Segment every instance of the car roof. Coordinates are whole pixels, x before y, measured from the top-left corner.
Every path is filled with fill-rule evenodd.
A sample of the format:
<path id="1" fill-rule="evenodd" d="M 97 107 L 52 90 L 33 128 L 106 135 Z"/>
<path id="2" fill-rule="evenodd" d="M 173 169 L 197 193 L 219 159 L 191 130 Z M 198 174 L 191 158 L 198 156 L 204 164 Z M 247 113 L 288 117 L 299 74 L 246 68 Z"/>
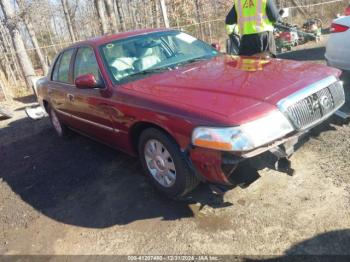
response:
<path id="1" fill-rule="evenodd" d="M 158 32 L 175 31 L 171 29 L 161 28 L 157 28 L 159 29 L 142 29 L 124 32 L 110 35 L 106 35 L 98 37 L 93 38 L 86 40 L 78 42 L 68 47 L 69 48 L 85 45 L 98 46 L 114 41 L 136 36 L 149 34 L 152 33 Z"/>

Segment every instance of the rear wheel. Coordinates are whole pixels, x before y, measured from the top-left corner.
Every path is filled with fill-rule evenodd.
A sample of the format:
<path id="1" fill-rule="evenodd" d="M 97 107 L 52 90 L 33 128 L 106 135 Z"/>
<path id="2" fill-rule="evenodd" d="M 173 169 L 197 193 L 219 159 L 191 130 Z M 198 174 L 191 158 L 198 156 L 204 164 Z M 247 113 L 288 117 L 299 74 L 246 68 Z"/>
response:
<path id="1" fill-rule="evenodd" d="M 48 110 L 50 118 L 51 123 L 56 132 L 59 137 L 67 137 L 69 134 L 69 130 L 59 119 L 55 111 L 52 107 L 49 106 Z"/>
<path id="2" fill-rule="evenodd" d="M 190 168 L 185 154 L 181 152 L 179 147 L 172 138 L 165 133 L 155 128 L 149 128 L 142 133 L 139 142 L 139 154 L 144 171 L 158 190 L 172 198 L 182 197 L 194 189 L 198 185 L 199 180 Z"/>

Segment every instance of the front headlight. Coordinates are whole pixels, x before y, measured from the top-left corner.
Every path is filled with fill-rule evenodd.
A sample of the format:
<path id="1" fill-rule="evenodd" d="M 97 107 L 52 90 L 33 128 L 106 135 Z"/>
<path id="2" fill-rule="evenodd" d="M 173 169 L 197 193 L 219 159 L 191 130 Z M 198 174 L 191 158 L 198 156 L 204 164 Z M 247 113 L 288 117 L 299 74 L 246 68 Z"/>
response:
<path id="1" fill-rule="evenodd" d="M 192 142 L 195 146 L 225 151 L 249 151 L 274 141 L 275 140 L 283 137 L 294 130 L 288 119 L 279 111 L 276 110 L 261 118 L 236 127 L 219 128 L 207 127 L 199 127 L 194 129 L 192 136 Z"/>

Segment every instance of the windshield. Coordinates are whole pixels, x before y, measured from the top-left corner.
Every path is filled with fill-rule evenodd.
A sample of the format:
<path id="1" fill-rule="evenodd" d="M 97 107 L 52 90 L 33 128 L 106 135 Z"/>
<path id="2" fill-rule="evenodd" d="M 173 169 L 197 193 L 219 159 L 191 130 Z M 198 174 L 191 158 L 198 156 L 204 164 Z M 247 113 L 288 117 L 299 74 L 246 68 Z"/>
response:
<path id="1" fill-rule="evenodd" d="M 99 48 L 111 78 L 114 82 L 121 83 L 128 82 L 153 73 L 159 73 L 166 70 L 172 70 L 182 65 L 195 62 L 199 60 L 209 59 L 220 54 L 217 50 L 205 43 L 185 33 L 176 31 L 169 31 L 165 32 L 160 32 L 129 38 L 108 43 Z"/>

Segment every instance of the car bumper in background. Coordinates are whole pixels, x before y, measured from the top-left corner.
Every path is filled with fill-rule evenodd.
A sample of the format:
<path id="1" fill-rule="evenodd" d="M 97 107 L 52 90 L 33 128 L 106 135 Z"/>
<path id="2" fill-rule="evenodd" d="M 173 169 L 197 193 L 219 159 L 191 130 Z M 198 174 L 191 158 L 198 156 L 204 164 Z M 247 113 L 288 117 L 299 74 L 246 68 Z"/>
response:
<path id="1" fill-rule="evenodd" d="M 345 59 L 341 58 L 342 59 L 336 59 L 326 54 L 325 57 L 327 61 L 327 65 L 333 67 L 340 69 L 344 71 L 350 71 L 350 65 L 349 61 L 350 57 Z"/>
<path id="2" fill-rule="evenodd" d="M 329 65 L 336 68 L 344 70 L 350 70 L 350 51 L 349 44 L 350 34 L 350 30 L 347 31 L 342 33 L 338 33 L 332 34 L 330 36 L 327 44 L 325 57 Z"/>

